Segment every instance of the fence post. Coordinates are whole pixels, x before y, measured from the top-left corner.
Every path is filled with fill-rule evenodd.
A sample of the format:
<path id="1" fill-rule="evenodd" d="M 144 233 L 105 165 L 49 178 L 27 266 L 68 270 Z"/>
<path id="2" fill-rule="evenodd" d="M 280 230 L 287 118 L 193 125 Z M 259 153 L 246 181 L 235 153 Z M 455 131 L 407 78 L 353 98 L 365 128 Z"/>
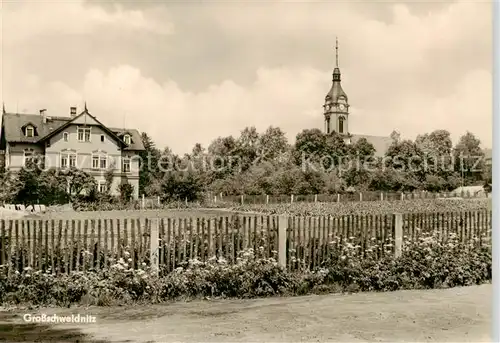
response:
<path id="1" fill-rule="evenodd" d="M 158 195 L 157 200 L 159 207 L 161 204 L 160 200 L 160 196 L 159 197 Z"/>
<path id="2" fill-rule="evenodd" d="M 397 213 L 393 215 L 393 232 L 392 232 L 394 240 L 394 250 L 395 256 L 396 258 L 400 257 L 402 253 L 403 233 L 403 219 L 402 214 Z"/>
<path id="3" fill-rule="evenodd" d="M 405 196 L 404 192 L 401 192 L 401 200 L 404 200 Z"/>
<path id="4" fill-rule="evenodd" d="M 340 195 L 338 192 L 337 197 L 337 203 L 341 202 L 340 201 Z"/>
<path id="5" fill-rule="evenodd" d="M 214 199 L 214 203 L 217 203 L 217 197 L 215 194 Z"/>
<path id="6" fill-rule="evenodd" d="M 242 193 L 241 198 L 241 205 L 245 204 L 244 203 L 244 196 Z"/>
<path id="7" fill-rule="evenodd" d="M 363 200 L 363 195 L 361 191 L 359 194 L 359 201 L 362 202 Z"/>
<path id="8" fill-rule="evenodd" d="M 145 197 L 143 193 L 142 195 L 142 209 L 144 209 L 145 205 Z"/>
<path id="9" fill-rule="evenodd" d="M 288 223 L 288 216 L 279 216 L 278 221 L 278 262 L 281 267 L 286 268 L 287 264 L 286 257 L 286 243 Z"/>
<path id="10" fill-rule="evenodd" d="M 292 204 L 294 200 L 294 196 L 292 193 L 291 198 L 291 202 Z"/>
<path id="11" fill-rule="evenodd" d="M 380 196 L 380 200 L 383 201 L 384 199 L 383 192 L 381 192 Z"/>
<path id="12" fill-rule="evenodd" d="M 266 204 L 270 203 L 269 202 L 269 195 L 266 195 Z"/>
<path id="13" fill-rule="evenodd" d="M 318 199 L 318 195 L 316 194 L 315 193 L 314 202 L 316 203 Z"/>
<path id="14" fill-rule="evenodd" d="M 159 266 L 159 219 L 154 217 L 151 221 L 150 236 L 150 257 L 151 269 L 156 276 L 158 276 Z"/>

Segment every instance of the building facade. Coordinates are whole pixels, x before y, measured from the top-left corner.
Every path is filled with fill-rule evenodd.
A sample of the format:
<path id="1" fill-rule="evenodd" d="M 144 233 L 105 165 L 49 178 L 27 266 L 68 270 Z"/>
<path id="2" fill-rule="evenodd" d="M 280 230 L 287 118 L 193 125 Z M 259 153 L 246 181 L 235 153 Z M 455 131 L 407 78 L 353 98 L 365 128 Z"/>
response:
<path id="1" fill-rule="evenodd" d="M 344 140 L 347 144 L 356 143 L 359 139 L 364 138 L 373 145 L 376 151 L 375 156 L 383 156 L 392 143 L 390 136 L 380 136 L 351 134 L 349 123 L 350 109 L 350 105 L 348 97 L 341 84 L 341 74 L 338 62 L 338 40 L 336 43 L 336 63 L 332 77 L 332 86 L 326 95 L 323 107 L 324 119 L 324 132 L 328 134 L 334 132 L 335 132 L 343 136 Z"/>
<path id="2" fill-rule="evenodd" d="M 116 196 L 119 192 L 119 185 L 127 182 L 133 186 L 135 199 L 139 198 L 139 173 L 140 165 L 138 155 L 144 149 L 139 131 L 135 129 L 119 129 L 107 127 L 88 111 L 86 107 L 79 115 L 75 106 L 70 108 L 69 116 L 49 116 L 44 109 L 38 114 L 30 114 L 8 113 L 3 110 L 0 143 L 0 148 L 3 152 L 3 162 L 6 169 L 15 172 L 20 170 L 30 160 L 37 156 L 43 157 L 45 169 L 52 168 L 64 169 L 73 167 L 84 171 L 94 176 L 98 184 L 99 191 L 106 191 L 105 175 L 112 169 L 113 179 L 111 186 L 110 193 Z"/>

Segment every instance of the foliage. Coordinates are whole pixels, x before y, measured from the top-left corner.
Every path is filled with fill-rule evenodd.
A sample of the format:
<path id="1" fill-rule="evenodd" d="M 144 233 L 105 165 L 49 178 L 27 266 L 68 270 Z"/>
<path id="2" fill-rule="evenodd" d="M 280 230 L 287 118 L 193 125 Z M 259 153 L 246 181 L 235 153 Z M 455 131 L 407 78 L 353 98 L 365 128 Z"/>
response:
<path id="1" fill-rule="evenodd" d="M 389 243 L 381 250 L 374 246 L 364 252 L 356 245 L 349 241 L 339 245 L 339 237 L 332 237 L 330 253 L 319 267 L 311 271 L 300 269 L 293 271 L 282 268 L 275 259 L 262 257 L 259 252 L 251 249 L 240 252 L 236 263 L 230 265 L 225 259 L 214 257 L 205 262 L 194 259 L 170 273 L 155 276 L 145 263 L 135 269 L 131 268 L 130 252 L 126 251 L 124 258 L 112 261 L 111 267 L 85 273 L 75 272 L 56 276 L 50 273 L 35 272 L 27 266 L 22 273 L 17 272 L 10 275 L 0 270 L 0 303 L 70 306 L 74 304 L 109 306 L 141 301 L 152 303 L 175 299 L 201 297 L 228 297 L 249 298 L 282 295 L 299 295 L 329 291 L 351 292 L 364 291 L 391 291 L 405 289 L 423 289 L 465 286 L 490 282 L 492 275 L 491 246 L 479 245 L 474 240 L 464 245 L 455 234 L 450 234 L 445 241 L 432 234 L 421 233 L 416 238 L 407 240 L 400 257 L 394 257 Z M 386 251 L 381 256 L 379 251 Z"/>
<path id="2" fill-rule="evenodd" d="M 484 163 L 480 142 L 472 133 L 466 132 L 454 147 L 449 131 L 437 130 L 419 135 L 415 140 L 404 139 L 395 130 L 391 135 L 392 143 L 383 157 L 376 155 L 375 148 L 365 137 L 346 145 L 343 137 L 336 133 L 326 134 L 317 129 L 306 129 L 297 134 L 294 144 L 289 144 L 286 135 L 280 128 L 271 126 L 259 133 L 255 127 L 246 127 L 236 136 L 217 137 L 206 149 L 199 143 L 195 144 L 191 152 L 180 156 L 167 147 L 160 151 L 147 133 L 142 133 L 141 138 L 146 150 L 140 153 L 139 194 L 149 197 L 160 196 L 163 202 L 198 201 L 204 198 L 205 192 L 230 195 L 274 195 L 279 194 L 288 195 L 329 194 L 342 193 L 349 189 L 360 191 L 409 192 L 424 190 L 432 192 L 450 191 L 462 185 L 483 185 L 487 191 L 491 186 L 491 168 Z M 96 182 L 92 176 L 78 169 L 43 171 L 38 168 L 23 168 L 18 174 L 4 173 L 0 180 L 0 200 L 9 202 L 55 204 L 65 203 L 69 200 L 80 202 L 79 208 L 84 208 L 83 202 L 102 204 L 107 201 L 111 204 L 121 200 L 96 194 Z M 110 190 L 111 180 L 109 170 L 105 176 Z"/>
<path id="3" fill-rule="evenodd" d="M 277 204 L 255 204 L 239 205 L 232 208 L 233 211 L 281 215 L 318 216 L 330 215 L 334 217 L 346 215 L 367 215 L 382 214 L 405 213 L 459 212 L 486 210 L 491 210 L 491 199 L 482 198 L 469 200 L 465 199 L 461 200 L 441 199 L 418 199 L 387 201 L 346 201 L 345 198 L 349 198 L 350 194 L 342 194 L 340 203 L 336 203 L 336 196 L 329 202 L 316 203 L 312 202 L 301 202 Z M 371 197 L 376 199 L 380 197 L 380 192 L 372 194 L 365 192 L 364 197 L 368 198 Z M 359 197 L 359 194 L 353 194 L 354 197 Z M 412 194 L 406 194 L 407 198 Z M 434 194 L 428 194 L 430 197 Z"/>
<path id="4" fill-rule="evenodd" d="M 134 189 L 133 185 L 127 182 L 128 183 L 123 183 L 119 185 L 120 198 L 122 202 L 127 203 L 129 203 L 131 200 L 133 195 Z"/>
<path id="5" fill-rule="evenodd" d="M 193 172 L 179 172 L 173 171 L 166 174 L 161 185 L 162 193 L 160 196 L 162 200 L 167 202 L 172 201 L 186 200 L 192 202 L 201 199 L 203 188 L 198 176 Z"/>

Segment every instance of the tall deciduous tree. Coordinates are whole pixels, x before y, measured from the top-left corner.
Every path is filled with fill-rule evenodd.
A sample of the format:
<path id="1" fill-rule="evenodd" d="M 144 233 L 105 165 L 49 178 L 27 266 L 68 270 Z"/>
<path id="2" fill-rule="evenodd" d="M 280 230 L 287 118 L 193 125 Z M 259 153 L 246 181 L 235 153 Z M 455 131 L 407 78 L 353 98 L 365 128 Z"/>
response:
<path id="1" fill-rule="evenodd" d="M 481 143 L 479 139 L 474 136 L 471 132 L 467 132 L 465 135 L 461 136 L 454 149 L 454 155 L 456 168 L 455 169 L 459 171 L 462 176 L 464 184 L 473 184 L 478 182 L 481 178 L 485 168 L 484 153 L 480 146 Z"/>

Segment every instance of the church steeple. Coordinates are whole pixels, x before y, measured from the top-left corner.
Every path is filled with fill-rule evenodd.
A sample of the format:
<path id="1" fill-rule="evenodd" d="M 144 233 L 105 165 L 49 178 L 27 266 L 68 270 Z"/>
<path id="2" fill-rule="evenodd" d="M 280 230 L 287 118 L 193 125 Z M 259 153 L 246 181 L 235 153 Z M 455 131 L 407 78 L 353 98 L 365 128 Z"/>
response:
<path id="1" fill-rule="evenodd" d="M 339 53 L 338 40 L 336 37 L 335 52 L 335 66 L 333 72 L 332 85 L 330 90 L 325 97 L 324 113 L 325 119 L 325 132 L 330 133 L 334 131 L 349 138 L 348 123 L 349 107 L 348 98 L 341 85 L 341 73 L 339 67 Z"/>
<path id="2" fill-rule="evenodd" d="M 333 80 L 331 81 L 341 81 L 341 75 L 339 67 L 339 63 L 338 44 L 338 40 L 336 37 L 336 41 L 335 50 L 336 60 L 335 67 L 333 73 Z"/>

